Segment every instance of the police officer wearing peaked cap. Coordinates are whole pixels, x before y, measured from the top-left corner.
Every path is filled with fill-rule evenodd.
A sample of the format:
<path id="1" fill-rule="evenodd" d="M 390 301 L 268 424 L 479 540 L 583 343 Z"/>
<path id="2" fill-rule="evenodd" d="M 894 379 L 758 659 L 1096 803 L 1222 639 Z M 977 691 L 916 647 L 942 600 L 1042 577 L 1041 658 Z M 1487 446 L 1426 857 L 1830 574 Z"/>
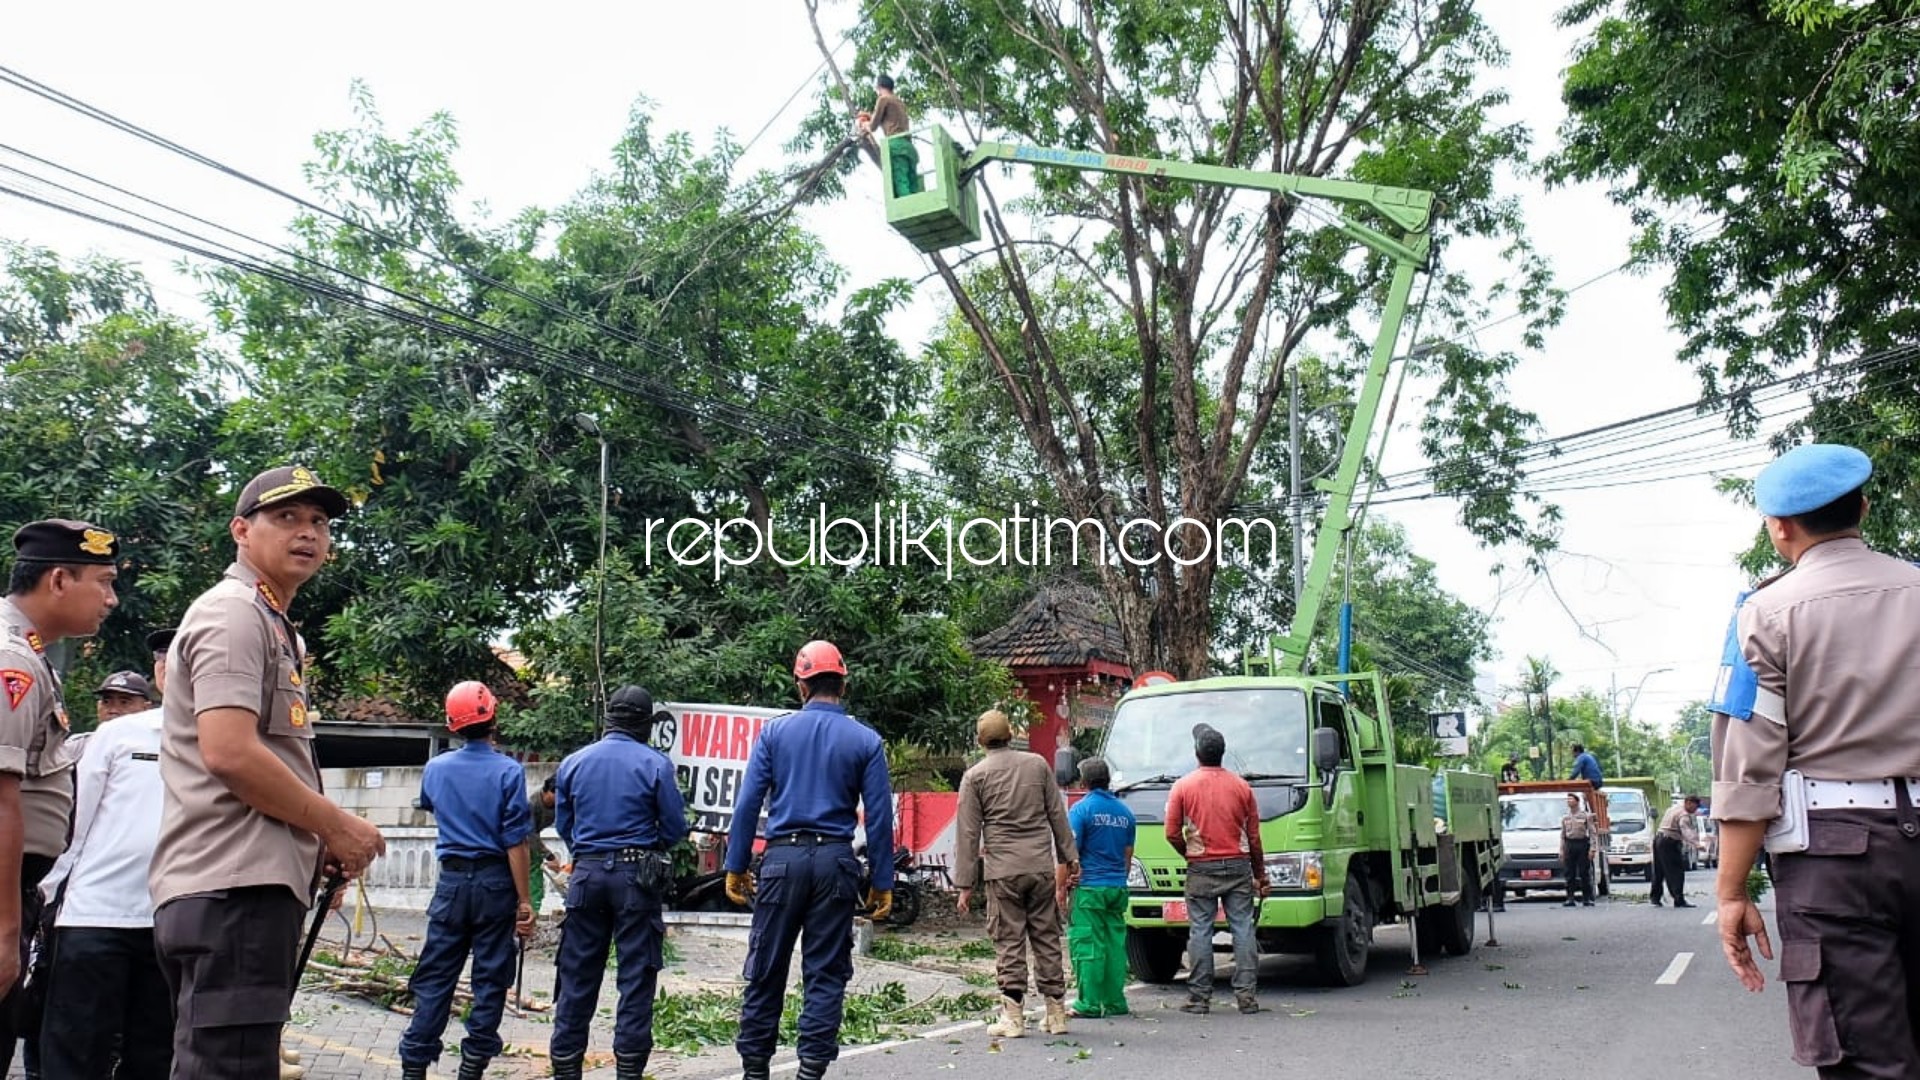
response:
<path id="1" fill-rule="evenodd" d="M 118 542 L 113 533 L 81 520 L 51 519 L 24 524 L 13 535 L 14 557 L 5 599 L 0 599 L 0 775 L 11 779 L 0 783 L 0 842 L 21 853 L 17 860 L 0 862 L 0 1074 L 10 1065 L 17 1036 L 29 1039 L 29 1063 L 37 1066 L 32 1027 L 16 1031 L 16 1022 L 31 1022 L 14 992 L 24 971 L 27 942 L 38 921 L 40 900 L 37 888 L 64 847 L 73 805 L 72 760 L 64 753 L 69 723 L 62 700 L 59 674 L 44 653 L 60 639 L 92 637 L 116 604 Z"/>
<path id="2" fill-rule="evenodd" d="M 744 905 L 757 887 L 747 868 L 763 802 L 767 803 L 766 848 L 758 879 L 737 1048 L 746 1080 L 766 1080 L 776 1042 L 792 951 L 797 940 L 802 948 L 804 1003 L 799 1020 L 799 1080 L 820 1080 L 837 1054 L 846 983 L 852 975 L 851 924 L 860 902 L 861 865 L 851 849 L 860 810 L 864 810 L 866 850 L 870 861 L 873 917 L 884 918 L 891 910 L 893 836 L 891 791 L 883 743 L 876 732 L 849 716 L 841 703 L 848 671 L 837 647 L 818 639 L 802 647 L 793 663 L 803 709 L 768 722 L 751 753 L 732 821 L 725 862 L 727 896 Z"/>
<path id="3" fill-rule="evenodd" d="M 478 1080 L 503 1048 L 498 1029 L 509 991 L 515 980 L 514 934 L 524 939 L 533 932 L 534 914 L 528 892 L 529 842 L 533 822 L 523 766 L 492 747 L 498 705 L 494 694 L 478 680 L 455 684 L 444 701 L 448 729 L 464 743 L 459 749 L 435 757 L 424 767 L 419 805 L 435 815 L 440 870 L 424 945 L 408 985 L 415 998 L 415 1013 L 399 1044 L 403 1080 L 423 1080 L 440 1053 L 456 984 L 471 952 L 473 997 L 460 1054 L 459 1080 Z"/>
<path id="4" fill-rule="evenodd" d="M 236 555 L 223 577 L 188 606 L 171 645 L 160 768 L 165 793 L 161 829 L 149 872 L 156 950 L 176 1006 L 174 1073 L 202 1080 L 256 1080 L 279 1072 L 279 1040 L 294 993 L 299 936 L 324 866 L 354 876 L 386 849 L 378 827 L 330 801 L 322 792 L 303 666 L 306 647 L 289 613 L 299 591 L 325 567 L 332 543 L 332 519 L 347 510 L 347 498 L 301 465 L 262 471 L 241 489 L 228 527 Z"/>
<path id="5" fill-rule="evenodd" d="M 555 829 L 568 848 L 573 862 L 558 957 L 550 1057 L 555 1080 L 579 1080 L 611 942 L 616 950 L 619 999 L 615 1015 L 614 1049 L 617 1080 L 642 1080 L 652 1047 L 652 1013 L 664 938 L 663 902 L 670 875 L 669 849 L 689 833 L 684 804 L 670 761 L 645 741 L 654 717 L 653 697 L 643 687 L 621 686 L 607 701 L 607 734 L 565 758 L 556 775 Z"/>
<path id="6" fill-rule="evenodd" d="M 1792 570 L 1748 596 L 1736 615 L 1741 657 L 1753 672 L 1752 705 L 1714 715 L 1714 817 L 1721 822 L 1721 861 L 1716 884 L 1723 951 L 1743 984 L 1757 992 L 1765 983 L 1747 940 L 1769 959 L 1774 953 L 1761 914 L 1746 895 L 1745 880 L 1769 824 L 1783 818 L 1784 831 L 1770 840 L 1780 934 L 1780 977 L 1786 985 L 1795 1061 L 1818 1069 L 1823 1079 L 1920 1076 L 1920 838 L 1920 654 L 1912 640 L 1920 621 L 1920 568 L 1871 551 L 1860 538 L 1872 461 L 1856 448 L 1816 444 L 1792 449 L 1761 472 L 1754 489 L 1768 538 Z"/>

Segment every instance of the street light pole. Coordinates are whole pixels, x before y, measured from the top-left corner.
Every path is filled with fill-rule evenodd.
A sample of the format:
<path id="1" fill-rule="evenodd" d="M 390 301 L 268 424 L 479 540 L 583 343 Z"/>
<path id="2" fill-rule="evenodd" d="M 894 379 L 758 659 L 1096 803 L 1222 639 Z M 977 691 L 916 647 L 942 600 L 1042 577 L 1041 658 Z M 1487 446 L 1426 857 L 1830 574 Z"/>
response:
<path id="1" fill-rule="evenodd" d="M 596 576 L 597 588 L 594 622 L 594 657 L 596 680 L 595 718 L 594 722 L 596 734 L 600 733 L 604 718 L 606 695 L 603 662 L 603 643 L 606 555 L 608 540 L 609 485 L 609 446 L 596 420 L 590 414 L 580 413 L 573 418 L 577 427 L 597 439 L 599 446 L 600 525 Z"/>
<path id="2" fill-rule="evenodd" d="M 1612 724 L 1613 740 L 1616 759 L 1616 775 L 1624 775 L 1621 754 L 1621 745 L 1619 733 L 1619 722 L 1620 712 L 1617 701 L 1618 689 L 1611 689 L 1609 700 Z M 1672 668 L 1666 667 L 1646 672 L 1635 686 L 1627 710 L 1630 715 L 1647 680 L 1655 675 L 1670 672 Z"/>

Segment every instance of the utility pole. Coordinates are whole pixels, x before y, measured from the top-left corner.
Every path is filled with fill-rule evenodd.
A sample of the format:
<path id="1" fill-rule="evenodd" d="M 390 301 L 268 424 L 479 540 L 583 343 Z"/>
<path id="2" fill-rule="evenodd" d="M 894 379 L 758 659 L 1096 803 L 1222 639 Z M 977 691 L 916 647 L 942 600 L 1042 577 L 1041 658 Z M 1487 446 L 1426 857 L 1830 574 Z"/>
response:
<path id="1" fill-rule="evenodd" d="M 1545 728 L 1548 774 L 1550 778 L 1558 779 L 1558 775 L 1554 749 L 1554 729 L 1552 720 L 1549 694 L 1544 684 L 1541 688 L 1543 723 Z"/>
<path id="2" fill-rule="evenodd" d="M 1300 366 L 1296 363 L 1291 374 L 1289 393 L 1289 482 L 1288 489 L 1291 520 L 1292 562 L 1292 580 L 1294 608 L 1297 617 L 1299 601 L 1304 589 L 1304 506 L 1300 401 Z"/>

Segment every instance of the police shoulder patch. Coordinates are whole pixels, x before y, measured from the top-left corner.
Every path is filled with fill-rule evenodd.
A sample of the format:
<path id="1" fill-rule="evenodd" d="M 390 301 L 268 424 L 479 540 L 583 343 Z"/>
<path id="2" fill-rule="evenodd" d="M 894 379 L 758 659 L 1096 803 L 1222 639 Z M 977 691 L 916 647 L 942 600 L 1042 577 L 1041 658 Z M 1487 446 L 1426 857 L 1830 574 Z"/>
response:
<path id="1" fill-rule="evenodd" d="M 32 675 L 19 669 L 0 669 L 0 690 L 4 691 L 10 709 L 18 709 L 35 683 Z"/>

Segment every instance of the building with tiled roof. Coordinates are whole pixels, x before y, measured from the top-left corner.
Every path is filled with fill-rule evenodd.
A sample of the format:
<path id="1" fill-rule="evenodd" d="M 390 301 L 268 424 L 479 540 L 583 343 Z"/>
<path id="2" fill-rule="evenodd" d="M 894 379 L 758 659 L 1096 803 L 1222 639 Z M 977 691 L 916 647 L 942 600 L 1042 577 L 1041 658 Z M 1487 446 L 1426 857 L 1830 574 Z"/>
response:
<path id="1" fill-rule="evenodd" d="M 1067 743 L 1075 731 L 1105 726 L 1114 704 L 1133 679 L 1120 626 L 1099 590 L 1075 582 L 1044 585 L 1007 623 L 970 643 L 975 656 L 1007 665 L 1041 717 L 1026 734 L 1029 748 L 1050 758 L 1056 748 Z"/>

